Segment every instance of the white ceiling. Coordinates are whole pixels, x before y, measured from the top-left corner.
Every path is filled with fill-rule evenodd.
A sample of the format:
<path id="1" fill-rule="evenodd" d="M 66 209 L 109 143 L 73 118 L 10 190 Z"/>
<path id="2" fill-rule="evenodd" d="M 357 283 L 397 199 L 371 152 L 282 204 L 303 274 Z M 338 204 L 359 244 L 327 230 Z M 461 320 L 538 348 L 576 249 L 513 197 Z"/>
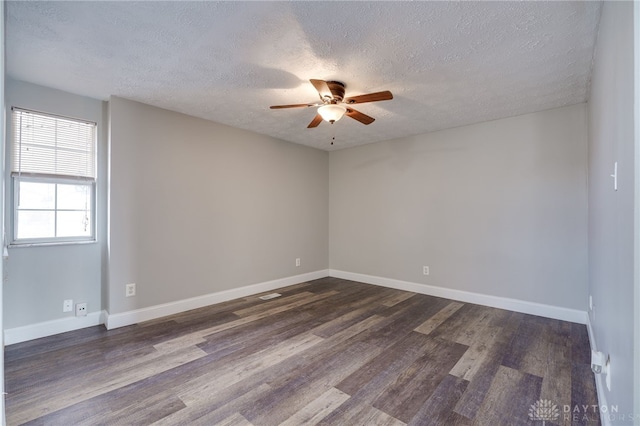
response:
<path id="1" fill-rule="evenodd" d="M 103 100 L 115 95 L 321 149 L 338 149 L 583 102 L 587 99 L 601 2 L 187 2 L 183 1 L 109 2 L 67 2 L 7 1 L 6 6 L 6 73 L 14 78 Z M 385 90 L 393 91 L 394 100 L 355 106 L 358 110 L 377 119 L 368 127 L 347 117 L 332 125 L 325 122 L 315 129 L 305 128 L 315 114 L 312 108 L 270 110 L 269 105 L 314 102 L 319 98 L 308 79 L 342 80 L 347 86 L 347 96 Z M 335 134 L 336 144 L 331 148 L 330 139 Z"/>

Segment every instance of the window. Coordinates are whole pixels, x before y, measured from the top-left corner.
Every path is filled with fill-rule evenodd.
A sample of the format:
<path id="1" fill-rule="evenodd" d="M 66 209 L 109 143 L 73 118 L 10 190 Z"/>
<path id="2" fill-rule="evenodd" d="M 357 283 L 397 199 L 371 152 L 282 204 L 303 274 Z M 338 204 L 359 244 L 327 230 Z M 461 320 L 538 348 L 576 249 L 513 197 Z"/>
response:
<path id="1" fill-rule="evenodd" d="M 33 244 L 95 240 L 96 123 L 82 121 L 12 108 L 12 126 L 13 132 L 11 166 L 13 185 L 13 244 Z"/>

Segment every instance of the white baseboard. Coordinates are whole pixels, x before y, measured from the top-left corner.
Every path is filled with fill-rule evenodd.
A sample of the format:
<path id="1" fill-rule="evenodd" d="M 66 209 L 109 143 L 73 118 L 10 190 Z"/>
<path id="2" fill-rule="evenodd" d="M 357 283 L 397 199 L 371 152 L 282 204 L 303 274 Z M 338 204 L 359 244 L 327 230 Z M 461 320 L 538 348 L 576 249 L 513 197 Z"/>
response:
<path id="1" fill-rule="evenodd" d="M 214 304 L 271 290 L 321 278 L 328 276 L 328 269 L 313 272 L 237 288 L 183 300 L 117 314 L 110 314 L 104 311 L 90 313 L 85 317 L 71 317 L 38 323 L 4 330 L 4 345 L 9 345 L 71 331 L 102 324 L 111 329 L 133 324 Z"/>
<path id="2" fill-rule="evenodd" d="M 376 285 L 477 304 L 583 324 L 587 323 L 587 313 L 583 311 L 542 304 L 427 285 L 368 275 L 335 270 L 321 270 L 317 271 L 237 288 L 154 306 L 116 314 L 110 314 L 105 311 L 91 313 L 84 317 L 72 317 L 4 330 L 5 345 L 9 345 L 104 323 L 108 330 L 121 327 L 219 303 L 329 276 Z"/>
<path id="3" fill-rule="evenodd" d="M 106 311 L 100 311 L 98 312 L 92 312 L 83 317 L 70 317 L 43 322 L 31 325 L 23 326 L 4 330 L 4 341 L 5 345 L 10 345 L 66 332 L 103 324 L 106 316 Z"/>
<path id="4" fill-rule="evenodd" d="M 587 320 L 587 313 L 583 311 L 567 308 L 508 298 L 488 295 L 410 282 L 331 269 L 328 274 L 332 277 L 345 279 L 391 288 L 471 303 L 534 315 L 577 323 L 586 324 Z"/>
<path id="5" fill-rule="evenodd" d="M 598 402 L 598 407 L 608 407 L 605 391 L 604 391 L 606 386 L 605 381 L 606 377 L 602 374 L 594 374 L 595 378 L 596 390 Z M 597 347 L 593 330 L 591 323 L 590 317 L 588 314 L 586 323 L 589 339 L 591 350 L 597 351 Z M 604 426 L 611 426 L 612 424 L 611 420 L 609 416 L 601 414 L 601 424 Z"/>
<path id="6" fill-rule="evenodd" d="M 207 306 L 280 288 L 329 276 L 329 270 L 320 270 L 317 271 L 237 288 L 186 299 L 176 301 L 154 306 L 116 314 L 107 314 L 105 324 L 107 329 L 112 329 L 134 324 Z"/>
<path id="7" fill-rule="evenodd" d="M 588 335 L 590 346 L 592 350 L 596 350 L 597 346 L 595 341 L 595 337 L 593 333 L 593 328 L 592 328 L 590 316 L 587 314 L 586 324 Z"/>

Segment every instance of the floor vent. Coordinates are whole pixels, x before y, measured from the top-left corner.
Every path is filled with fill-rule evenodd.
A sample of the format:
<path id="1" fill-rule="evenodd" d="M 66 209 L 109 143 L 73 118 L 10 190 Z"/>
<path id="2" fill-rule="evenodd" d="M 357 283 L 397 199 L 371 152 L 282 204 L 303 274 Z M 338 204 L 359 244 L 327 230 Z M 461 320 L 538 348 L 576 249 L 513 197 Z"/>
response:
<path id="1" fill-rule="evenodd" d="M 279 297 L 282 295 L 278 293 L 272 293 L 270 294 L 264 295 L 259 297 L 259 299 L 263 300 L 267 300 Z"/>

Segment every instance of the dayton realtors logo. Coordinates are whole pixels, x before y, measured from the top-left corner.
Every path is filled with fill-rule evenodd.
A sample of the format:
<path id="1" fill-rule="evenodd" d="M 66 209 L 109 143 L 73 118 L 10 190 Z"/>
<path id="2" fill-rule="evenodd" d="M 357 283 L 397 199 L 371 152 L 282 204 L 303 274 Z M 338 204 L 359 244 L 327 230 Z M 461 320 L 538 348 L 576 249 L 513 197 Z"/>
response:
<path id="1" fill-rule="evenodd" d="M 544 426 L 546 421 L 554 421 L 559 418 L 560 414 L 558 407 L 549 400 L 537 400 L 529 409 L 529 416 L 530 420 L 535 421 L 542 421 Z"/>
<path id="2" fill-rule="evenodd" d="M 571 405 L 562 405 L 562 419 L 573 423 L 578 422 L 582 423 L 597 422 L 605 415 L 609 420 L 622 419 L 628 420 L 628 416 L 622 416 L 618 414 L 618 406 L 579 405 L 569 406 Z M 558 420 L 561 415 L 560 409 L 552 401 L 540 399 L 530 406 L 528 415 L 530 420 L 535 421 L 542 421 L 543 426 L 548 421 L 553 422 Z"/>

